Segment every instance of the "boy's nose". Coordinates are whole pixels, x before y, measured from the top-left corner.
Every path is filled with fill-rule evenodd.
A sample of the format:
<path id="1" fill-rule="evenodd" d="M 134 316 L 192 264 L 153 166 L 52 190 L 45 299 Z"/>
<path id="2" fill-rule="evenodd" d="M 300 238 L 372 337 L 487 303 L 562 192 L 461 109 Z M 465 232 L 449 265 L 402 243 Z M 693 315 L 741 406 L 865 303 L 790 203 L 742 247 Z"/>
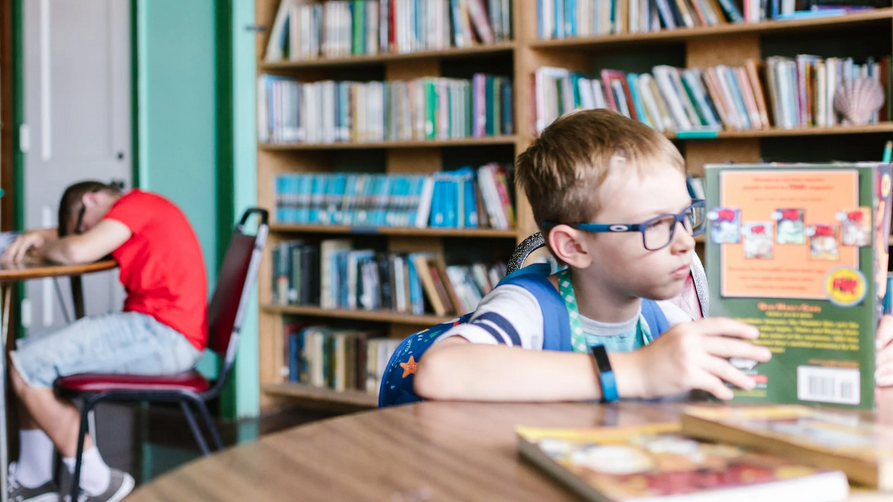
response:
<path id="1" fill-rule="evenodd" d="M 672 250 L 678 253 L 682 253 L 687 252 L 694 248 L 695 244 L 695 239 L 682 223 L 683 222 L 678 222 L 673 237 L 671 245 Z"/>

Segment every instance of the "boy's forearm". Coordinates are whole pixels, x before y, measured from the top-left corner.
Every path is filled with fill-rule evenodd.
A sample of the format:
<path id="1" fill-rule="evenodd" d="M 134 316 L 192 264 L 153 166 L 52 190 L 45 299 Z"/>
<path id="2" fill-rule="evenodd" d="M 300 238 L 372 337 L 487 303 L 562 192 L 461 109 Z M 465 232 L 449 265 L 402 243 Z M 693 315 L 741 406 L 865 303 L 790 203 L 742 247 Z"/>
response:
<path id="1" fill-rule="evenodd" d="M 76 251 L 68 239 L 56 239 L 45 244 L 40 250 L 41 255 L 46 259 L 53 262 L 63 264 L 70 264 L 79 263 Z"/>
<path id="2" fill-rule="evenodd" d="M 572 401 L 600 399 L 602 394 L 599 379 L 590 355 L 586 354 L 548 351 L 534 351 L 513 347 L 473 344 L 461 339 L 444 341 L 442 346 L 432 346 L 420 361 L 415 379 L 415 390 L 421 396 L 429 399 L 491 401 Z M 638 393 L 638 372 L 633 370 L 631 354 L 611 354 L 610 359 L 615 372 L 621 397 L 636 397 Z"/>

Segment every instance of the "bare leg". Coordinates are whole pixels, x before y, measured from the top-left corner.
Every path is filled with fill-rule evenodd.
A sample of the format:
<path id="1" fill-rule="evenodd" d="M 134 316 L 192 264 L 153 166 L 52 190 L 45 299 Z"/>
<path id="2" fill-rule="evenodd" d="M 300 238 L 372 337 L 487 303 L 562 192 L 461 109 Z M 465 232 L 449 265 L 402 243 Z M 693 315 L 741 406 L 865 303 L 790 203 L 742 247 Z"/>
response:
<path id="1" fill-rule="evenodd" d="M 76 452 L 80 417 L 79 411 L 70 403 L 56 397 L 52 389 L 31 387 L 25 383 L 14 366 L 10 366 L 10 380 L 20 402 L 21 429 L 42 429 L 51 439 L 63 457 L 74 457 Z M 88 450 L 93 443 L 87 435 L 84 450 Z"/>

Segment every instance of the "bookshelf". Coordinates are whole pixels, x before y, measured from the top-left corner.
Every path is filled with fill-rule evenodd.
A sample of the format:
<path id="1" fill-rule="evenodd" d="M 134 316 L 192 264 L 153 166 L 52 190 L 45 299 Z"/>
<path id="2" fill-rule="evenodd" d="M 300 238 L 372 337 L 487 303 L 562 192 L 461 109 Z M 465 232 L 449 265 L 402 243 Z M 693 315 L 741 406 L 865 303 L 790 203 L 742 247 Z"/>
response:
<path id="1" fill-rule="evenodd" d="M 464 139 L 313 144 L 258 144 L 258 203 L 263 207 L 275 207 L 274 178 L 282 173 L 333 172 L 348 159 L 369 158 L 385 173 L 431 173 L 459 165 L 511 161 L 533 141 L 532 76 L 540 66 L 556 66 L 591 75 L 603 67 L 642 72 L 657 64 L 691 67 L 743 64 L 749 58 L 761 59 L 785 50 L 791 55 L 812 50 L 808 40 L 817 40 L 818 55 L 847 56 L 846 52 L 823 53 L 822 44 L 840 37 L 843 52 L 857 46 L 862 35 L 887 44 L 873 55 L 888 55 L 893 47 L 893 7 L 835 17 L 721 25 L 632 34 L 622 34 L 554 40 L 537 40 L 536 0 L 512 0 L 513 40 L 484 46 L 395 54 L 384 54 L 270 63 L 263 61 L 269 29 L 257 34 L 257 73 L 284 75 L 310 82 L 331 79 L 382 80 L 388 81 L 441 76 L 468 78 L 471 72 L 506 74 L 513 78 L 514 135 Z M 328 310 L 317 307 L 272 304 L 272 265 L 269 251 L 264 258 L 259 278 L 260 314 L 260 373 L 262 409 L 268 409 L 286 400 L 304 405 L 345 410 L 375 407 L 376 398 L 358 391 L 338 392 L 285 382 L 280 372 L 284 359 L 283 320 L 291 317 L 378 324 L 393 338 L 400 338 L 454 316 L 412 315 L 381 311 Z M 692 175 L 702 175 L 704 163 L 773 160 L 847 160 L 879 158 L 883 144 L 893 133 L 893 122 L 868 125 L 731 131 L 721 131 L 709 138 L 667 134 L 680 147 Z M 271 224 L 270 247 L 287 239 L 345 237 L 374 240 L 387 252 L 442 252 L 451 247 L 478 248 L 501 247 L 508 251 L 537 229 L 522 193 L 515 193 L 517 224 L 512 230 L 367 227 Z M 256 0 L 256 24 L 271 28 L 280 0 Z"/>

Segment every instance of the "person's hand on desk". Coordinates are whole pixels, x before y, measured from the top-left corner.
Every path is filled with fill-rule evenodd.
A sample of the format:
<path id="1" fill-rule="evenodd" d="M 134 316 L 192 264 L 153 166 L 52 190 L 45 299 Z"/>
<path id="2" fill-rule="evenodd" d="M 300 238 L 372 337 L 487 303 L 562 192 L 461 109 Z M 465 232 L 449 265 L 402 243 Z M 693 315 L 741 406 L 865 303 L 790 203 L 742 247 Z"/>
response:
<path id="1" fill-rule="evenodd" d="M 89 263 L 100 259 L 110 254 L 128 240 L 132 235 L 131 230 L 125 225 L 117 220 L 103 219 L 82 233 L 59 238 L 55 230 L 43 230 L 28 232 L 12 243 L 2 259 L 8 262 L 19 262 L 28 257 L 64 264 Z"/>
<path id="2" fill-rule="evenodd" d="M 28 255 L 33 256 L 39 254 L 40 249 L 48 242 L 58 240 L 58 233 L 56 229 L 36 229 L 24 233 L 14 240 L 7 248 L 0 257 L 0 261 L 7 263 L 21 262 L 25 260 Z"/>

